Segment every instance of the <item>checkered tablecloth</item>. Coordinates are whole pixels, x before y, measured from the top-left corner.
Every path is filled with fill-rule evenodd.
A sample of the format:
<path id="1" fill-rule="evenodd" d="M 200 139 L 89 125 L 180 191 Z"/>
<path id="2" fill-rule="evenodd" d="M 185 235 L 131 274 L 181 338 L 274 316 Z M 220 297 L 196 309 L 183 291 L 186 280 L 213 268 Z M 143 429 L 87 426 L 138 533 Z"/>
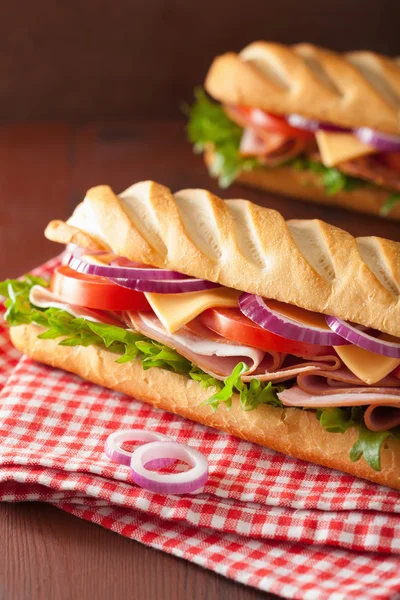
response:
<path id="1" fill-rule="evenodd" d="M 400 597 L 400 493 L 362 481 L 341 473 L 296 460 L 148 406 L 121 394 L 93 385 L 65 372 L 47 367 L 20 356 L 9 343 L 6 327 L 1 327 L 0 335 L 0 499 L 9 502 L 33 500 L 49 502 L 61 509 L 146 544 L 186 559 L 243 583 L 286 597 L 311 600 L 386 599 Z M 153 429 L 196 448 L 206 455 L 210 464 L 210 476 L 206 486 L 200 493 L 183 496 L 164 496 L 148 492 L 130 483 L 129 468 L 111 463 L 103 453 L 105 439 L 113 430 L 131 427 Z M 51 260 L 39 273 L 49 272 L 55 263 Z"/>

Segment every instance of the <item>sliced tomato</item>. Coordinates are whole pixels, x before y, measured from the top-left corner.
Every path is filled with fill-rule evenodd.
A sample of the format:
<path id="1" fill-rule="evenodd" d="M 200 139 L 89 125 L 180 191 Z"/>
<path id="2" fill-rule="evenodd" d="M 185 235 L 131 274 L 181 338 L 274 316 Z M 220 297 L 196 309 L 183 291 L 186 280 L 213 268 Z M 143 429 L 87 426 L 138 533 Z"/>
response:
<path id="1" fill-rule="evenodd" d="M 266 351 L 276 351 L 306 358 L 316 356 L 321 356 L 333 353 L 332 347 L 327 346 L 323 346 L 290 340 L 269 332 L 253 322 L 241 313 L 239 309 L 231 308 L 212 308 L 205 311 L 200 317 L 201 322 L 213 331 L 228 339 Z"/>
<path id="2" fill-rule="evenodd" d="M 112 282 L 106 278 L 79 273 L 66 266 L 62 266 L 55 269 L 52 277 L 50 286 L 52 291 L 62 297 L 65 302 L 76 305 L 94 309 L 120 311 L 126 310 L 143 311 L 151 309 L 143 293 L 124 288 Z"/>
<path id="3" fill-rule="evenodd" d="M 283 135 L 287 138 L 310 139 L 314 137 L 314 133 L 309 131 L 292 127 L 283 116 L 275 115 L 267 112 L 261 109 L 243 106 L 229 106 L 225 108 L 228 115 L 238 124 L 243 127 L 250 127 L 274 133 L 278 133 Z"/>
<path id="4" fill-rule="evenodd" d="M 393 170 L 398 173 L 400 173 L 400 152 L 388 152 L 386 153 L 382 153 L 380 156 L 381 161 L 387 166 Z"/>

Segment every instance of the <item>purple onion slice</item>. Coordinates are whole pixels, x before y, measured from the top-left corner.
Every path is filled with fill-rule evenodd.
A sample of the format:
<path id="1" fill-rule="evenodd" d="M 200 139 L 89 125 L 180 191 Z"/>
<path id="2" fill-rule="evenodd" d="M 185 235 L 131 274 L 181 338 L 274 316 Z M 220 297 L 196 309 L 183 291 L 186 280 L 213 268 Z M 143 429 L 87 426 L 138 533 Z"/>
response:
<path id="1" fill-rule="evenodd" d="M 372 336 L 364 330 L 359 329 L 357 326 L 351 325 L 337 317 L 327 316 L 326 321 L 328 325 L 332 330 L 350 343 L 360 347 L 368 351 L 385 356 L 393 358 L 400 358 L 400 343 L 397 343 L 380 339 Z"/>
<path id="2" fill-rule="evenodd" d="M 130 463 L 132 480 L 138 485 L 150 491 L 162 494 L 183 494 L 193 492 L 204 486 L 208 478 L 208 462 L 205 456 L 198 451 L 184 444 L 172 441 L 156 441 L 142 446 L 135 450 Z M 149 463 L 161 459 L 180 460 L 189 464 L 191 468 L 187 471 L 175 473 L 159 473 L 155 471 L 149 471 L 146 467 Z"/>
<path id="3" fill-rule="evenodd" d="M 333 331 L 323 327 L 311 326 L 289 317 L 269 307 L 266 301 L 260 296 L 244 293 L 239 297 L 239 306 L 242 313 L 264 329 L 282 337 L 292 340 L 316 345 L 329 346 L 335 346 L 349 344 L 345 339 Z"/>

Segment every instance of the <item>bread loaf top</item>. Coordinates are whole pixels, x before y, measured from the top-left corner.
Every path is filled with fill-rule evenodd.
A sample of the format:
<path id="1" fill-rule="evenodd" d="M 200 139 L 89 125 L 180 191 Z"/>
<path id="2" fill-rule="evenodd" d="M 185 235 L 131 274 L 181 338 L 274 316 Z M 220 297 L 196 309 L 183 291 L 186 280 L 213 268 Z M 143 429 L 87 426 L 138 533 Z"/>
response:
<path id="1" fill-rule="evenodd" d="M 294 304 L 305 309 L 335 316 L 400 337 L 400 243 L 376 237 L 355 238 L 347 232 L 319 220 L 285 220 L 279 212 L 259 206 L 245 200 L 222 200 L 205 190 L 197 189 L 182 190 L 174 194 L 167 188 L 155 182 L 147 181 L 135 184 L 117 197 L 108 185 L 91 188 L 67 223 L 52 220 L 44 234 L 51 240 L 64 243 L 73 242 L 92 249 L 104 248 L 135 261 L 179 271 L 192 276 L 218 282 L 225 286 Z"/>
<path id="2" fill-rule="evenodd" d="M 205 86 L 210 95 L 223 103 L 256 107 L 278 114 L 297 113 L 316 120 L 328 122 L 350 128 L 367 127 L 380 131 L 398 135 L 400 131 L 400 58 L 393 59 L 367 51 L 359 51 L 340 54 L 308 44 L 286 46 L 275 43 L 259 41 L 249 45 L 238 54 L 227 53 L 216 58 L 211 66 L 206 79 Z"/>

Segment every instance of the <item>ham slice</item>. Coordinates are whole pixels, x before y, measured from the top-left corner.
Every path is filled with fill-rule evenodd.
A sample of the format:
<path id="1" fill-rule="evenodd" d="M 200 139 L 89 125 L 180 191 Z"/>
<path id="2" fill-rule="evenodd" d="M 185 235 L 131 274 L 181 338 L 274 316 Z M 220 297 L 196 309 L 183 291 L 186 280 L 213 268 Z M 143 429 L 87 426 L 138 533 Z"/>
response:
<path id="1" fill-rule="evenodd" d="M 367 428 L 373 431 L 384 431 L 400 425 L 400 391 L 398 378 L 391 374 L 380 381 L 374 386 L 365 386 L 361 380 L 345 367 L 343 367 L 333 372 L 301 373 L 297 378 L 297 386 L 283 392 L 279 396 L 280 400 L 287 406 L 314 408 L 368 406 L 364 416 L 364 421 Z"/>
<path id="2" fill-rule="evenodd" d="M 257 130 L 250 128 L 244 128 L 240 144 L 239 153 L 243 156 L 263 156 L 278 152 L 284 147 L 288 140 L 287 137 L 279 133 L 274 133 Z"/>
<path id="3" fill-rule="evenodd" d="M 114 325 L 121 326 L 121 321 L 110 312 L 90 309 L 66 303 L 61 297 L 50 290 L 39 285 L 36 285 L 31 288 L 29 299 L 32 304 L 39 308 L 57 308 L 65 311 L 77 318 L 84 318 L 90 321 Z"/>
<path id="4" fill-rule="evenodd" d="M 399 425 L 400 425 L 400 402 L 392 405 L 381 405 L 373 404 L 368 407 L 364 415 L 364 421 L 367 428 L 373 431 L 384 431 L 389 430 Z"/>
<path id="5" fill-rule="evenodd" d="M 343 391 L 333 390 L 327 391 L 318 395 L 308 393 L 296 385 L 278 394 L 279 398 L 284 405 L 288 407 L 317 408 L 340 407 L 346 407 L 370 405 L 372 404 L 382 406 L 395 406 L 400 403 L 400 389 L 381 388 L 377 387 L 371 388 L 365 387 L 361 387 Z"/>
<path id="6" fill-rule="evenodd" d="M 400 425 L 400 389 L 380 387 L 361 387 L 332 390 L 325 381 L 325 389 L 322 390 L 323 382 L 319 382 L 318 387 L 320 395 L 314 395 L 307 392 L 296 385 L 278 394 L 279 398 L 286 407 L 319 408 L 349 407 L 358 406 L 368 406 L 364 415 L 364 421 L 367 428 L 373 431 L 386 431 Z"/>
<path id="7" fill-rule="evenodd" d="M 244 362 L 248 367 L 250 374 L 262 367 L 263 370 L 275 370 L 280 366 L 284 357 L 281 353 L 275 352 L 266 353 L 261 350 L 232 342 L 212 332 L 197 320 L 191 323 L 189 327 L 183 327 L 173 334 L 167 332 L 157 317 L 150 313 L 136 313 L 130 312 L 126 314 L 130 323 L 134 329 L 150 338 L 176 350 L 180 354 L 195 364 L 201 369 L 217 379 L 222 380 L 231 374 L 236 365 L 240 362 Z"/>
<path id="8" fill-rule="evenodd" d="M 312 374 L 306 373 L 301 373 L 297 378 L 297 385 L 304 391 L 313 396 L 319 396 L 337 394 L 355 394 L 376 391 L 374 392 L 396 395 L 400 395 L 399 379 L 392 375 L 388 375 L 374 386 L 366 386 L 364 382 L 355 375 L 346 367 L 342 367 L 333 371 L 322 370 Z"/>
<path id="9" fill-rule="evenodd" d="M 256 378 L 264 382 L 281 382 L 289 380 L 302 375 L 310 375 L 321 372 L 328 373 L 340 369 L 342 363 L 340 359 L 335 355 L 313 357 L 309 360 L 305 360 L 289 355 L 285 360 L 281 368 L 272 372 L 262 372 L 259 367 L 251 374 L 247 373 L 241 378 L 247 382 L 252 379 Z"/>
<path id="10" fill-rule="evenodd" d="M 305 145 L 304 140 L 298 139 L 292 139 L 279 133 L 274 133 L 260 129 L 244 128 L 242 136 L 239 151 L 242 156 L 255 156 L 259 157 L 262 163 L 270 167 L 278 166 L 297 156 L 304 151 Z"/>
<path id="11" fill-rule="evenodd" d="M 361 178 L 372 182 L 379 186 L 383 186 L 393 190 L 400 191 L 400 174 L 396 171 L 383 163 L 380 159 L 379 155 L 373 155 L 371 156 L 366 156 L 342 162 L 337 166 L 341 171 L 352 176 Z"/>

